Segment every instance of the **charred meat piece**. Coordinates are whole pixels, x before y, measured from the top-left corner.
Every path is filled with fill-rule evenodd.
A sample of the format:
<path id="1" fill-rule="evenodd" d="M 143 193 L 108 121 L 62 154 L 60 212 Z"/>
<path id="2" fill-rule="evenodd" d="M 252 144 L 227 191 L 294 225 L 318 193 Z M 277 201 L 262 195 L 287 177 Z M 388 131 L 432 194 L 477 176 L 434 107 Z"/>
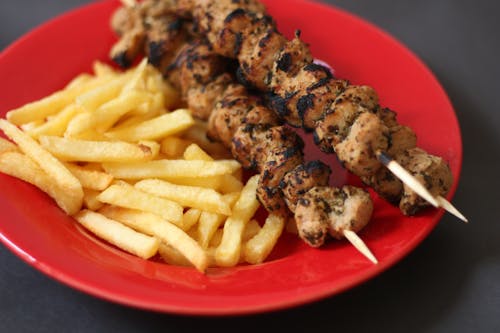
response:
<path id="1" fill-rule="evenodd" d="M 295 212 L 297 203 L 300 198 L 312 188 L 316 186 L 327 186 L 329 183 L 329 178 L 332 170 L 325 164 L 320 161 L 312 161 L 305 164 L 303 163 L 299 165 L 285 175 L 280 183 L 280 187 L 283 191 L 288 208 L 293 212 Z"/>
<path id="2" fill-rule="evenodd" d="M 430 154 L 419 148 L 414 148 L 408 150 L 398 156 L 398 162 L 416 177 L 430 192 L 434 196 L 445 196 L 448 192 L 452 184 L 453 179 L 448 164 L 442 158 Z M 423 207 L 427 207 L 429 203 L 423 199 L 404 184 L 404 192 L 401 200 L 399 204 L 401 211 L 406 215 L 413 215 Z"/>
<path id="3" fill-rule="evenodd" d="M 275 149 L 285 147 L 296 147 L 303 150 L 304 144 L 301 138 L 293 131 L 289 128 L 284 126 L 278 126 L 278 124 L 262 123 L 264 124 L 247 124 L 238 128 L 233 138 L 231 150 L 233 155 L 245 168 L 255 170 L 260 172 L 267 159 L 268 152 Z"/>
<path id="4" fill-rule="evenodd" d="M 290 214 L 282 191 L 279 185 L 285 175 L 303 162 L 303 153 L 301 147 L 290 146 L 286 147 L 276 148 L 268 152 L 267 159 L 262 168 L 260 175 L 257 191 L 257 197 L 261 203 L 269 212 L 286 216 Z"/>
<path id="5" fill-rule="evenodd" d="M 381 151 L 386 151 L 389 143 L 388 141 L 389 133 L 387 128 L 381 120 L 375 114 L 366 112 L 360 115 L 354 122 L 346 138 L 335 147 L 338 158 L 342 161 L 345 166 L 354 173 L 359 176 L 368 176 L 374 174 L 382 165 L 376 156 L 376 152 Z"/>
<path id="6" fill-rule="evenodd" d="M 267 86 L 272 82 L 272 71 L 276 58 L 276 54 L 275 50 L 280 48 L 286 43 L 286 39 L 272 26 L 263 20 L 260 24 L 256 26 L 252 33 L 246 36 L 242 43 L 241 50 L 238 56 L 241 72 L 245 77 L 246 81 L 256 88 L 264 91 L 268 90 Z"/>
<path id="7" fill-rule="evenodd" d="M 215 103 L 224 92 L 228 85 L 235 81 L 233 79 L 228 73 L 224 73 L 216 78 L 215 80 L 205 85 L 196 86 L 189 89 L 185 98 L 187 104 L 192 113 L 195 117 L 203 120 L 207 120 L 212 112 Z"/>
<path id="8" fill-rule="evenodd" d="M 359 188 L 351 186 L 345 186 L 340 189 L 334 189 L 334 194 L 330 206 L 331 208 L 329 224 L 329 233 L 333 238 L 340 239 L 344 237 L 344 230 L 350 230 L 357 233 L 366 226 L 370 219 L 373 209 L 373 204 L 368 193 L 365 191 Z"/>

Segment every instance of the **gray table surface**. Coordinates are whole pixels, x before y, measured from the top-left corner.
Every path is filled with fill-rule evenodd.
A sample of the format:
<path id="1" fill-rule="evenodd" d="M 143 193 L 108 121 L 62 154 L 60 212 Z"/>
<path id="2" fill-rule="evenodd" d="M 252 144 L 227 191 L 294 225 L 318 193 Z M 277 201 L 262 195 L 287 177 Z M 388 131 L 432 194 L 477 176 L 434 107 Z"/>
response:
<path id="1" fill-rule="evenodd" d="M 464 145 L 464 161 L 462 175 L 454 203 L 473 221 L 467 226 L 446 215 L 439 225 L 417 249 L 393 268 L 372 280 L 343 294 L 301 307 L 273 313 L 243 317 L 217 318 L 186 317 L 154 313 L 121 306 L 94 298 L 54 281 L 26 264 L 4 247 L 0 245 L 0 332 L 142 332 L 159 330 L 167 332 L 213 331 L 256 331 L 282 327 L 290 331 L 313 331 L 436 332 L 500 332 L 500 197 L 497 193 L 500 182 L 495 172 L 500 168 L 499 146 L 500 104 L 496 97 L 500 88 L 500 44 L 498 34 L 500 30 L 500 2 L 492 0 L 462 1 L 443 0 L 401 1 L 379 0 L 329 0 L 330 4 L 346 9 L 381 27 L 408 46 L 431 68 L 451 98 L 461 125 Z M 1 0 L 0 5 L 0 50 L 35 26 L 60 13 L 88 2 L 83 0 L 49 1 L 21 0 Z"/>

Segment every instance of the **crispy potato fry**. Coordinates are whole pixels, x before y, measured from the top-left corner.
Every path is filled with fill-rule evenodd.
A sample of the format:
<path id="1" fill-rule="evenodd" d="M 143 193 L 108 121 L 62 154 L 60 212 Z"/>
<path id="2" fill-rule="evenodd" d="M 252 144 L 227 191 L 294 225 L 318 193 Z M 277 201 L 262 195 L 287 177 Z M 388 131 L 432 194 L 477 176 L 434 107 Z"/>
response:
<path id="1" fill-rule="evenodd" d="M 131 91 L 107 102 L 98 107 L 95 112 L 89 113 L 91 112 L 84 113 L 86 118 L 80 121 L 80 126 L 68 126 L 68 133 L 71 135 L 78 135 L 78 133 L 94 129 L 96 131 L 102 133 L 106 131 L 116 124 L 120 118 L 137 108 L 142 104 L 146 102 L 151 98 L 150 94 L 143 92 Z"/>
<path id="2" fill-rule="evenodd" d="M 93 70 L 94 74 L 98 77 L 109 76 L 115 76 L 120 74 L 110 66 L 100 61 L 95 61 L 93 64 Z"/>
<path id="3" fill-rule="evenodd" d="M 116 163 L 104 163 L 103 166 L 106 171 L 117 178 L 126 179 L 135 179 L 158 178 L 171 180 L 177 178 L 196 178 L 216 176 L 226 174 L 231 174 L 242 166 L 239 163 L 233 160 L 207 161 L 166 160 L 155 160 L 141 163 L 118 164 Z"/>
<path id="4" fill-rule="evenodd" d="M 4 153 L 5 152 L 15 152 L 19 151 L 18 147 L 13 143 L 0 137 L 0 154 Z"/>
<path id="5" fill-rule="evenodd" d="M 64 90 L 53 93 L 53 94 L 34 102 L 25 105 L 17 109 L 8 112 L 6 116 L 9 121 L 14 124 L 17 125 L 28 123 L 35 120 L 42 120 L 51 115 L 55 114 L 73 102 L 73 101 L 77 95 L 79 89 L 71 89 L 69 90 Z"/>
<path id="6" fill-rule="evenodd" d="M 237 178 L 233 175 L 232 174 L 229 174 L 221 176 L 221 185 L 218 190 L 223 193 L 225 194 L 229 194 L 235 192 L 240 192 L 243 188 L 243 183 Z"/>
<path id="7" fill-rule="evenodd" d="M 177 225 L 182 226 L 183 212 L 182 206 L 174 202 L 144 192 L 130 185 L 123 183 L 111 185 L 96 198 L 102 202 L 122 207 L 140 210 L 156 214 L 164 219 Z"/>
<path id="8" fill-rule="evenodd" d="M 214 190 L 200 187 L 176 185 L 159 179 L 145 179 L 135 184 L 135 187 L 143 191 L 178 203 L 182 206 L 185 207 L 197 208 L 201 210 L 226 215 L 231 215 L 231 209 L 227 202 L 223 200 L 223 196 Z"/>
<path id="9" fill-rule="evenodd" d="M 153 214 L 115 207 L 108 206 L 101 209 L 101 213 L 109 217 L 117 220 L 127 225 L 132 228 L 156 237 L 165 243 L 176 249 L 180 253 L 201 272 L 204 272 L 207 266 L 207 260 L 206 255 L 200 246 L 180 228 L 168 222 Z"/>
<path id="10" fill-rule="evenodd" d="M 181 109 L 171 112 L 133 126 L 116 130 L 107 131 L 105 135 L 111 138 L 133 142 L 141 140 L 155 140 L 181 132 L 190 127 L 194 122 L 194 121 L 190 113 L 184 109 Z"/>
<path id="11" fill-rule="evenodd" d="M 87 210 L 83 210 L 75 216 L 75 219 L 87 229 L 89 230 L 97 236 L 122 249 L 128 252 L 138 256 L 144 259 L 150 258 L 157 253 L 159 245 L 159 240 L 155 237 L 151 237 L 135 231 L 132 229 L 114 220 L 108 218 L 101 214 Z"/>
<path id="12" fill-rule="evenodd" d="M 133 162 L 151 160 L 153 156 L 151 149 L 144 145 L 140 145 L 123 142 L 112 142 L 94 141 L 74 139 L 51 136 L 40 136 L 40 144 L 51 153 L 60 159 L 66 161 L 95 162 Z"/>
<path id="13" fill-rule="evenodd" d="M 35 186 L 46 193 L 56 201 L 56 204 L 68 214 L 71 215 L 79 211 L 83 202 L 77 201 L 73 196 L 58 186 L 56 182 L 40 168 L 38 164 L 29 157 L 19 152 L 5 152 L 0 155 L 0 172 L 16 177 Z"/>
<path id="14" fill-rule="evenodd" d="M 259 207 L 259 203 L 256 196 L 256 192 L 259 176 L 255 175 L 249 179 L 242 191 L 240 197 L 233 208 L 233 213 L 226 221 L 224 225 L 223 237 L 221 243 L 217 248 L 215 258 L 218 265 L 226 267 L 236 265 L 239 261 L 241 249 L 241 241 L 243 232 L 247 223 L 255 213 Z"/>
<path id="15" fill-rule="evenodd" d="M 78 75 L 69 82 L 64 88 L 64 90 L 68 90 L 77 88 L 85 85 L 89 83 L 93 78 L 93 76 L 87 73 L 83 73 Z"/>
<path id="16" fill-rule="evenodd" d="M 190 141 L 186 140 L 174 136 L 170 136 L 165 138 L 161 142 L 161 152 L 171 159 L 178 159 L 182 157 L 185 150 L 191 143 Z"/>
<path id="17" fill-rule="evenodd" d="M 184 159 L 189 160 L 213 161 L 214 159 L 200 147 L 195 143 L 191 143 L 185 150 L 183 154 Z"/>
<path id="18" fill-rule="evenodd" d="M 98 191 L 102 191 L 108 187 L 114 179 L 114 177 L 104 172 L 93 170 L 76 165 L 77 164 L 66 163 L 65 165 L 68 169 L 80 182 L 83 188 L 90 189 Z"/>
<path id="19" fill-rule="evenodd" d="M 233 207 L 239 198 L 241 194 L 241 191 L 238 191 L 229 193 L 223 195 L 223 199 L 232 209 Z"/>
<path id="20" fill-rule="evenodd" d="M 111 100 L 118 97 L 124 87 L 127 83 L 130 78 L 130 73 L 126 73 L 107 80 L 102 78 L 97 80 L 103 81 L 103 84 L 99 84 L 83 94 L 76 96 L 76 103 L 82 107 L 85 111 L 90 112 L 95 111 L 98 107 Z"/>
<path id="21" fill-rule="evenodd" d="M 190 208 L 184 213 L 183 218 L 182 229 L 186 231 L 189 230 L 197 224 L 199 220 L 199 218 L 202 212 L 198 209 L 194 208 Z"/>
<path id="22" fill-rule="evenodd" d="M 254 219 L 247 223 L 242 236 L 242 243 L 246 242 L 257 234 L 261 229 L 261 227 L 258 222 Z M 217 229 L 210 240 L 209 247 L 215 247 L 219 246 L 222 239 L 223 231 L 223 229 Z"/>
<path id="23" fill-rule="evenodd" d="M 211 141 L 206 137 L 207 127 L 206 123 L 202 122 L 198 120 L 195 120 L 195 124 L 189 128 L 182 134 L 182 138 L 193 142 L 199 145 L 204 151 L 208 152 L 211 156 L 215 156 L 217 159 L 224 158 L 232 158 L 230 151 L 220 143 Z"/>
<path id="24" fill-rule="evenodd" d="M 212 213 L 204 211 L 201 214 L 200 218 L 198 222 L 198 235 L 197 239 L 201 247 L 207 249 L 213 236 L 221 224 L 226 220 L 227 216 L 220 214 Z"/>
<path id="25" fill-rule="evenodd" d="M 258 264 L 263 262 L 271 252 L 282 233 L 285 225 L 285 218 L 277 215 L 271 214 L 267 218 L 261 230 L 244 245 L 244 257 L 246 262 L 253 264 Z"/>
<path id="26" fill-rule="evenodd" d="M 75 104 L 71 104 L 66 107 L 60 112 L 40 126 L 27 131 L 32 137 L 37 138 L 42 135 L 62 136 L 66 131 L 68 126 L 71 121 L 75 116 L 83 111 L 80 105 Z"/>
<path id="27" fill-rule="evenodd" d="M 0 127 L 9 138 L 14 141 L 25 154 L 36 162 L 40 167 L 57 185 L 61 190 L 65 191 L 68 198 L 65 199 L 65 211 L 71 215 L 77 212 L 79 206 L 81 207 L 83 200 L 83 190 L 80 183 L 63 164 L 42 147 L 34 140 L 30 136 L 23 132 L 14 125 L 3 119 L 0 119 Z"/>
<path id="28" fill-rule="evenodd" d="M 165 243 L 161 243 L 158 251 L 163 260 L 168 264 L 177 266 L 181 266 L 190 267 L 194 265 L 183 255 L 177 250 L 171 246 Z"/>
<path id="29" fill-rule="evenodd" d="M 83 206 L 89 209 L 89 210 L 96 211 L 101 208 L 104 204 L 96 198 L 102 192 L 100 191 L 94 190 L 86 188 L 82 189 L 84 190 Z"/>

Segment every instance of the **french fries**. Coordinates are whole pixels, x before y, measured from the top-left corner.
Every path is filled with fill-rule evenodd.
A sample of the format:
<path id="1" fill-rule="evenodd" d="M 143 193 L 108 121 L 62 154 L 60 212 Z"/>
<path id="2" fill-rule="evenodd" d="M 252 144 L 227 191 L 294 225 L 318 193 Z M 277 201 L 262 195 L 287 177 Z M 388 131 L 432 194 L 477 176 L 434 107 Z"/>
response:
<path id="1" fill-rule="evenodd" d="M 167 136 L 179 133 L 193 125 L 194 121 L 190 113 L 184 109 L 180 109 L 169 113 L 165 114 L 138 124 L 108 132 L 105 134 L 110 138 L 124 140 L 132 142 L 143 140 L 155 140 L 163 138 Z"/>
<path id="2" fill-rule="evenodd" d="M 55 156 L 62 160 L 67 161 L 92 162 L 136 162 L 149 160 L 154 157 L 152 151 L 147 145 L 135 144 L 124 142 L 108 142 L 83 140 L 64 138 L 53 136 L 42 136 L 39 139 L 42 146 Z"/>
<path id="3" fill-rule="evenodd" d="M 82 205 L 83 199 L 83 190 L 80 183 L 63 164 L 47 151 L 44 149 L 33 139 L 14 125 L 4 119 L 0 119 L 0 129 L 12 140 L 16 143 L 21 151 L 37 163 L 42 170 L 55 182 L 56 186 L 67 193 L 68 198 L 58 200 L 65 203 L 63 208 L 67 213 L 71 215 L 76 213 Z"/>
<path id="4" fill-rule="evenodd" d="M 177 203 L 142 191 L 127 184 L 123 183 L 110 186 L 97 197 L 99 201 L 117 206 L 135 209 L 156 214 L 166 220 L 175 224 L 181 225 L 183 217 L 183 209 L 181 205 Z"/>
<path id="5" fill-rule="evenodd" d="M 75 214 L 75 219 L 86 228 L 91 231 L 97 236 L 126 251 L 136 255 L 144 259 L 150 258 L 157 253 L 159 245 L 158 238 L 147 236 L 142 233 L 137 232 L 119 222 L 113 220 L 105 217 L 106 216 L 87 210 L 83 210 L 76 215 Z"/>
<path id="6" fill-rule="evenodd" d="M 122 73 L 100 62 L 94 63 L 94 74 L 82 74 L 76 77 L 61 90 L 39 100 L 20 107 L 7 113 L 7 120 L 0 118 L 0 128 L 10 140 L 0 138 L 0 172 L 10 175 L 32 184 L 51 197 L 59 207 L 97 237 L 127 252 L 144 259 L 159 255 L 166 263 L 194 267 L 201 272 L 212 266 L 233 266 L 239 263 L 260 263 L 268 256 L 283 228 L 279 219 L 270 216 L 262 228 L 252 217 L 259 206 L 256 196 L 257 176 L 251 178 L 245 185 L 242 181 L 242 168 L 221 144 L 209 142 L 206 136 L 206 124 L 193 119 L 189 110 L 179 108 L 179 93 L 164 80 L 161 74 L 144 60 L 136 67 Z"/>
<path id="7" fill-rule="evenodd" d="M 258 264 L 263 262 L 267 257 L 275 245 L 278 239 L 282 233 L 285 226 L 285 219 L 282 217 L 277 215 L 271 214 L 267 218 L 263 226 L 256 235 L 245 244 L 244 251 L 244 258 L 246 262 L 253 264 Z"/>
<path id="8" fill-rule="evenodd" d="M 177 185 L 173 184 L 157 179 L 146 179 L 135 184 L 136 188 L 145 192 L 156 195 L 160 197 L 174 201 L 185 207 L 197 208 L 204 211 L 221 214 L 226 216 L 231 214 L 231 209 L 228 203 L 223 200 L 223 196 L 219 193 L 212 189 L 208 189 L 200 187 Z"/>
<path id="9" fill-rule="evenodd" d="M 245 227 L 248 222 L 255 213 L 259 206 L 259 203 L 256 197 L 256 190 L 259 177 L 256 175 L 249 179 L 242 191 L 240 197 L 233 208 L 233 214 L 226 220 L 223 231 L 223 236 L 220 244 L 216 251 L 215 256 L 216 263 L 221 266 L 233 266 L 237 264 L 240 257 L 242 235 Z"/>
<path id="10" fill-rule="evenodd" d="M 156 160 L 140 163 L 130 163 L 126 164 L 120 163 L 103 163 L 104 170 L 117 178 L 128 179 L 136 179 L 157 178 L 169 180 L 179 178 L 203 178 L 216 176 L 233 173 L 242 167 L 239 163 L 233 160 L 204 161 L 168 160 L 165 159 L 161 160 Z"/>

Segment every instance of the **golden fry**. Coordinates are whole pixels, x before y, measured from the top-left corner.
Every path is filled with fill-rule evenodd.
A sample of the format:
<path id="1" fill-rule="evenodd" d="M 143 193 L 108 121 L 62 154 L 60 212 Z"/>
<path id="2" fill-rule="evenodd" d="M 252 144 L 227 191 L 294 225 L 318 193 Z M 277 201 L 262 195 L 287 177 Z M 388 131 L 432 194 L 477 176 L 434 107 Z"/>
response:
<path id="1" fill-rule="evenodd" d="M 35 186 L 47 194 L 54 199 L 59 207 L 64 210 L 67 214 L 71 215 L 79 211 L 81 207 L 83 199 L 75 198 L 75 196 L 61 188 L 45 171 L 40 168 L 38 164 L 29 157 L 19 152 L 5 152 L 0 155 L 0 172 L 16 177 Z"/>
<path id="2" fill-rule="evenodd" d="M 143 191 L 178 203 L 184 207 L 188 207 L 197 208 L 201 210 L 227 215 L 231 215 L 231 209 L 227 202 L 223 201 L 223 196 L 214 190 L 200 187 L 177 185 L 158 179 L 145 179 L 135 184 L 135 187 Z"/>
<path id="3" fill-rule="evenodd" d="M 83 210 L 75 216 L 75 219 L 87 229 L 99 237 L 116 246 L 128 252 L 138 256 L 144 259 L 149 259 L 157 253 L 159 245 L 159 240 L 155 237 L 151 237 L 135 231 L 132 229 L 114 220 L 108 218 L 101 214 L 87 210 Z"/>
<path id="4" fill-rule="evenodd" d="M 200 178 L 209 177 L 227 174 L 231 174 L 242 166 L 239 163 L 233 160 L 207 161 L 166 160 L 155 160 L 141 163 L 118 164 L 116 163 L 104 163 L 103 166 L 106 171 L 117 178 L 128 179 L 138 179 L 155 178 L 166 179 L 175 183 L 172 179 L 181 178 Z"/>
<path id="5" fill-rule="evenodd" d="M 164 114 L 160 116 L 126 128 L 122 128 L 106 132 L 106 136 L 113 139 L 123 140 L 131 142 L 142 140 L 157 140 L 183 131 L 191 126 L 194 121 L 190 113 L 184 109 L 180 109 L 178 110 Z"/>
<path id="6" fill-rule="evenodd" d="M 147 234 L 152 235 L 174 248 L 180 253 L 200 271 L 204 272 L 207 266 L 207 260 L 206 255 L 200 246 L 180 228 L 166 221 L 155 215 L 137 211 L 108 206 L 100 210 L 103 214 L 119 221 L 135 229 Z"/>
<path id="7" fill-rule="evenodd" d="M 50 152 L 62 160 L 67 161 L 94 162 L 133 162 L 149 160 L 153 158 L 152 152 L 150 148 L 144 145 L 140 145 L 123 142 L 110 142 L 83 140 L 57 137 L 53 136 L 41 136 L 40 141 L 41 145 Z"/>
<path id="8" fill-rule="evenodd" d="M 80 183 L 63 164 L 47 151 L 41 147 L 38 143 L 29 136 L 20 130 L 14 125 L 3 119 L 0 119 L 0 127 L 9 138 L 14 141 L 25 154 L 36 162 L 45 173 L 56 183 L 59 188 L 67 193 L 68 199 L 71 203 L 65 209 L 70 215 L 76 213 L 78 207 L 82 205 L 83 199 L 83 190 Z"/>
<path id="9" fill-rule="evenodd" d="M 94 170 L 90 170 L 87 168 L 76 165 L 77 164 L 66 163 L 65 165 L 68 169 L 80 182 L 83 188 L 90 189 L 98 191 L 102 191 L 108 187 L 114 179 L 114 177 L 104 172 Z"/>
<path id="10" fill-rule="evenodd" d="M 4 153 L 5 152 L 14 152 L 19 151 L 18 147 L 13 143 L 0 137 L 0 154 Z"/>
<path id="11" fill-rule="evenodd" d="M 285 218 L 277 215 L 271 214 L 267 218 L 262 228 L 258 233 L 245 244 L 244 251 L 244 257 L 246 262 L 253 264 L 258 264 L 263 262 L 271 252 L 282 233 L 285 225 Z"/>
<path id="12" fill-rule="evenodd" d="M 233 208 L 233 213 L 226 221 L 224 225 L 223 237 L 221 243 L 216 251 L 215 258 L 218 265 L 223 266 L 233 266 L 238 263 L 240 256 L 242 235 L 246 225 L 251 218 L 255 213 L 259 207 L 259 203 L 256 197 L 256 192 L 259 176 L 257 175 L 250 178 L 241 193 L 240 197 Z"/>
<path id="13" fill-rule="evenodd" d="M 141 191 L 128 184 L 122 183 L 118 185 L 116 184 L 109 187 L 98 196 L 97 199 L 102 202 L 122 207 L 140 210 L 156 214 L 162 218 L 177 225 L 182 226 L 183 212 L 182 206 L 174 202 Z"/>

